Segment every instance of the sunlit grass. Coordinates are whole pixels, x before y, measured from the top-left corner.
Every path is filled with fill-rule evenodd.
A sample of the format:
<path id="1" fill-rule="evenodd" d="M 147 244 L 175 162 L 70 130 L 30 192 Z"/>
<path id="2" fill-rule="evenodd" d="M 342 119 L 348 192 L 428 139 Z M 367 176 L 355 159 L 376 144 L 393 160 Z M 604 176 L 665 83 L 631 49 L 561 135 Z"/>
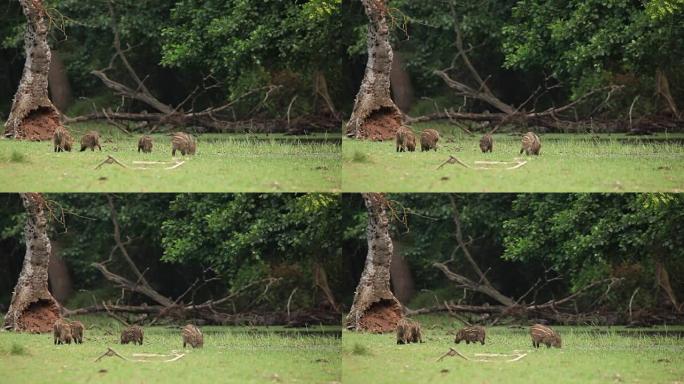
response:
<path id="1" fill-rule="evenodd" d="M 308 330 L 297 330 L 280 327 L 224 327 L 210 326 L 202 327 L 205 340 L 203 349 L 183 349 L 179 328 L 170 326 L 145 327 L 144 345 L 138 346 L 117 344 L 121 326 L 114 322 L 95 320 L 91 317 L 82 318 L 87 327 L 84 343 L 80 345 L 54 345 L 51 334 L 36 335 L 0 332 L 0 382 L 16 384 L 25 383 L 208 383 L 271 383 L 276 382 L 327 383 L 341 380 L 341 366 L 340 339 L 329 334 L 339 331 L 339 327 L 315 327 Z M 183 357 L 173 362 L 162 362 L 166 357 L 150 358 L 151 362 L 125 361 L 117 357 L 105 357 L 97 363 L 93 361 L 105 352 L 109 346 L 130 360 L 141 359 L 133 355 L 142 353 L 168 355 L 185 353 Z"/>
<path id="2" fill-rule="evenodd" d="M 163 134 L 153 134 L 154 145 L 152 154 L 137 153 L 138 134 L 129 136 L 114 128 L 100 124 L 80 124 L 69 128 L 75 139 L 74 152 L 54 153 L 51 142 L 29 142 L 0 139 L 0 191 L 9 192 L 32 190 L 47 192 L 88 192 L 111 191 L 138 192 L 230 192 L 253 191 L 259 192 L 300 191 L 340 191 L 341 148 L 339 135 L 323 134 L 296 137 L 279 134 L 198 134 L 198 147 L 196 156 L 171 156 L 170 136 Z M 101 142 L 103 150 L 79 152 L 80 146 L 78 142 L 84 131 L 98 129 L 102 136 Z M 130 168 L 125 168 L 115 164 L 107 164 L 95 169 L 109 154 Z M 164 169 L 175 165 L 178 160 L 186 163 L 174 169 Z"/>
<path id="3" fill-rule="evenodd" d="M 397 345 L 394 334 L 381 335 L 349 332 L 343 332 L 343 374 L 345 383 L 415 383 L 419 382 L 444 383 L 604 383 L 608 382 L 643 383 L 675 383 L 684 381 L 684 327 L 659 327 L 647 329 L 642 332 L 667 331 L 671 333 L 654 336 L 621 327 L 553 327 L 560 333 L 564 346 L 560 349 L 542 347 L 538 349 L 533 349 L 527 327 L 513 328 L 502 326 L 488 328 L 486 344 L 455 344 L 453 331 L 462 325 L 448 316 L 422 316 L 417 318 L 422 323 L 425 343 L 421 344 Z M 451 346 L 472 359 L 482 358 L 474 354 L 491 353 L 512 355 L 517 354 L 528 354 L 517 362 L 496 361 L 492 362 L 466 361 L 458 357 L 445 357 L 442 361 L 436 362 Z M 366 350 L 364 354 L 355 353 L 359 349 Z"/>
<path id="4" fill-rule="evenodd" d="M 469 136 L 445 125 L 421 124 L 414 127 L 416 132 L 426 128 L 436 128 L 442 131 L 439 151 L 397 153 L 393 141 L 375 142 L 344 139 L 342 179 L 345 191 L 427 192 L 432 191 L 499 192 L 575 192 L 684 191 L 684 134 L 664 134 L 638 138 L 617 134 L 539 134 L 542 142 L 541 157 L 520 155 L 520 135 L 495 134 L 494 153 L 482 154 L 478 146 L 480 134 Z M 451 154 L 472 167 L 489 167 L 495 169 L 469 169 L 457 164 L 447 164 L 437 169 Z M 509 162 L 509 164 L 493 165 L 476 164 L 480 161 Z M 528 161 L 525 165 L 513 170 L 503 169 L 515 165 L 519 161 Z"/>

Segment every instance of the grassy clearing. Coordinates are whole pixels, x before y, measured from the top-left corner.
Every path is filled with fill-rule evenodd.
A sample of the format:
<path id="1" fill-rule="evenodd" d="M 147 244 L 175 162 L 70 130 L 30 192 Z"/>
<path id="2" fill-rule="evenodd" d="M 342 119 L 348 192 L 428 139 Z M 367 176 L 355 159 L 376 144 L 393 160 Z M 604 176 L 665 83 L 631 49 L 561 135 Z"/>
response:
<path id="1" fill-rule="evenodd" d="M 179 328 L 157 326 L 145 328 L 144 346 L 118 345 L 119 325 L 112 323 L 107 324 L 87 318 L 82 320 L 87 327 L 96 326 L 86 331 L 84 343 L 80 345 L 53 345 L 52 336 L 0 332 L 0 382 L 16 384 L 23 383 L 164 383 L 316 383 L 339 382 L 341 378 L 340 338 L 324 336 L 332 331 L 339 331 L 339 327 L 326 327 L 311 329 L 307 332 L 277 327 L 202 327 L 205 339 L 205 348 L 183 350 Z M 176 362 L 162 362 L 163 358 L 156 358 L 151 362 L 138 362 L 124 361 L 116 357 L 105 357 L 95 364 L 95 359 L 110 347 L 130 359 L 141 359 L 133 353 L 170 354 L 174 351 L 187 354 Z"/>
<path id="2" fill-rule="evenodd" d="M 302 137 L 260 134 L 256 135 L 210 134 L 199 135 L 197 155 L 183 158 L 177 154 L 176 159 L 187 161 L 182 166 L 171 170 L 163 169 L 175 163 L 144 165 L 132 163 L 136 161 L 172 162 L 170 137 L 163 134 L 152 135 L 154 140 L 153 152 L 149 154 L 137 153 L 137 141 L 140 135 L 127 136 L 114 128 L 100 124 L 80 124 L 69 127 L 76 141 L 74 153 L 53 153 L 52 142 L 21 142 L 0 138 L 0 192 L 13 192 L 30 190 L 50 192 L 250 192 L 337 191 L 341 190 L 340 171 L 341 150 L 338 135 L 318 134 Z M 80 138 L 83 132 L 94 129 L 101 132 L 103 152 L 78 152 Z M 105 165 L 97 170 L 93 169 L 109 155 L 129 166 L 152 168 L 143 170 L 125 169 L 117 165 Z"/>
<path id="3" fill-rule="evenodd" d="M 343 143 L 343 159 L 342 180 L 345 192 L 377 191 L 398 192 L 444 192 L 451 191 L 474 192 L 581 192 L 684 191 L 684 134 L 661 134 L 640 139 L 623 135 L 557 134 L 540 134 L 542 144 L 541 157 L 519 156 L 520 136 L 495 134 L 494 153 L 482 154 L 479 148 L 480 135 L 468 136 L 448 125 L 421 124 L 414 127 L 414 131 L 419 132 L 427 128 L 435 128 L 442 132 L 441 148 L 436 152 L 395 153 L 394 141 L 370 142 L 345 139 Z M 520 158 L 529 162 L 516 170 L 497 169 L 479 170 L 448 164 L 438 170 L 435 169 L 452 155 L 473 167 L 475 161 L 499 161 L 512 162 Z"/>
<path id="4" fill-rule="evenodd" d="M 416 318 L 423 324 L 425 344 L 396 345 L 394 335 L 359 334 L 345 331 L 343 335 L 343 374 L 345 383 L 414 383 L 419 382 L 442 383 L 614 383 L 684 383 L 684 340 L 681 336 L 682 327 L 676 328 L 680 333 L 670 336 L 639 336 L 635 330 L 629 330 L 634 335 L 628 336 L 621 333 L 624 329 L 616 327 L 553 327 L 562 335 L 563 349 L 532 348 L 528 329 L 512 329 L 500 326 L 488 328 L 486 345 L 472 344 L 454 344 L 451 331 L 461 326 L 446 316 L 425 316 Z M 452 347 L 471 358 L 477 353 L 511 354 L 515 351 L 529 354 L 517 362 L 480 362 L 466 361 L 458 357 L 446 357 L 440 362 L 435 361 Z"/>

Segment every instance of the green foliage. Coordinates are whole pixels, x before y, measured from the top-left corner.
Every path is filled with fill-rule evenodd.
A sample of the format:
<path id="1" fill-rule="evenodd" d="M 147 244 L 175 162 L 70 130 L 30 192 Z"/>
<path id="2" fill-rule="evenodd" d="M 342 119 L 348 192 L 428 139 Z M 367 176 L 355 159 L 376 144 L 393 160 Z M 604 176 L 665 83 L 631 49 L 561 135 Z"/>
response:
<path id="1" fill-rule="evenodd" d="M 479 266 L 500 291 L 512 298 L 519 298 L 539 279 L 557 279 L 553 284 L 545 285 L 535 298 L 527 297 L 526 301 L 541 301 L 565 296 L 595 281 L 612 277 L 624 279 L 601 298 L 601 303 L 614 310 L 627 310 L 626 306 L 636 289 L 641 289 L 632 302 L 637 307 L 649 308 L 661 305 L 662 292 L 652 289 L 656 283 L 655 261 L 662 262 L 669 274 L 673 290 L 680 293 L 684 288 L 684 238 L 684 198 L 675 194 L 456 194 L 454 198 L 462 225 L 462 234 Z M 461 274 L 475 280 L 479 279 L 456 243 L 451 201 L 446 194 L 390 194 L 393 241 L 409 264 L 417 292 L 410 304 L 411 308 L 432 306 L 445 300 L 462 300 L 466 303 L 489 302 L 489 298 L 455 287 L 432 263 L 450 261 L 450 267 Z M 360 260 L 351 266 L 361 269 L 366 255 L 364 226 L 365 208 L 357 199 L 345 199 L 346 214 L 345 218 L 344 247 L 347 253 Z M 597 291 L 579 302 L 580 308 L 585 304 L 592 305 L 603 291 Z"/>
<path id="2" fill-rule="evenodd" d="M 647 80 L 651 78 L 656 67 L 673 74 L 684 65 L 681 58 L 684 51 L 680 42 L 684 36 L 684 10 L 679 2 L 661 1 L 648 2 L 645 7 L 642 3 L 625 0 L 550 2 L 531 0 L 521 0 L 513 8 L 511 18 L 502 29 L 504 34 L 503 49 L 506 55 L 505 67 L 529 71 L 542 70 L 571 85 L 576 94 L 586 91 L 586 87 L 578 87 L 579 82 L 596 74 L 607 76 L 603 83 L 620 81 L 612 80 L 612 75 L 629 74 Z"/>
<path id="3" fill-rule="evenodd" d="M 317 263 L 324 265 L 326 270 L 335 270 L 341 256 L 338 237 L 330 235 L 339 232 L 340 205 L 338 196 L 318 194 L 299 195 L 283 194 L 263 194 L 199 195 L 177 195 L 169 206 L 170 217 L 162 223 L 164 253 L 162 261 L 190 264 L 196 263 L 210 268 L 224 279 L 229 289 L 238 289 L 256 280 L 267 277 L 285 277 L 287 284 L 313 286 L 312 267 Z M 338 279 L 329 273 L 330 279 Z"/>
<path id="4" fill-rule="evenodd" d="M 161 30 L 164 42 L 162 63 L 168 65 L 190 65 L 207 69 L 217 73 L 224 73 L 230 78 L 236 78 L 245 68 L 262 67 L 279 70 L 288 65 L 319 65 L 324 64 L 314 59 L 322 59 L 336 47 L 330 45 L 332 36 L 340 26 L 338 17 L 341 0 L 319 0 L 301 5 L 293 1 L 269 1 L 255 2 L 243 0 L 228 3 L 218 2 L 198 2 L 194 0 L 184 0 L 176 3 L 171 14 L 171 24 Z"/>
<path id="5" fill-rule="evenodd" d="M 609 277 L 625 278 L 624 285 L 613 291 L 612 299 L 616 304 L 624 306 L 635 288 L 641 286 L 647 293 L 640 298 L 652 304 L 658 293 L 648 289 L 655 280 L 655 262 L 662 261 L 672 276 L 676 276 L 684 266 L 684 235 L 684 216 L 682 212 L 684 201 L 679 195 L 620 195 L 575 194 L 571 195 L 518 196 L 512 208 L 515 216 L 504 223 L 505 236 L 504 241 L 505 251 L 503 255 L 504 259 L 528 262 L 535 262 L 554 269 L 568 278 L 574 291 L 593 281 Z M 675 279 L 672 286 L 681 287 L 683 282 Z"/>
<path id="6" fill-rule="evenodd" d="M 188 69 L 211 73 L 226 82 L 227 95 L 235 97 L 251 89 L 268 84 L 281 85 L 281 89 L 269 99 L 266 106 L 271 114 L 280 116 L 294 96 L 309 94 L 315 71 L 325 71 L 327 76 L 334 78 L 344 62 L 343 48 L 344 24 L 342 20 L 341 0 L 289 1 L 255 1 L 243 0 L 230 2 L 186 0 L 176 2 L 167 24 L 162 30 L 163 53 L 161 63 L 167 67 Z M 263 99 L 263 95 L 257 95 L 246 103 L 248 110 Z M 303 106 L 300 101 L 298 108 L 311 111 L 311 106 Z M 336 83 L 331 83 L 332 93 L 338 88 Z"/>
<path id="7" fill-rule="evenodd" d="M 436 1 L 420 2 L 408 0 L 391 0 L 390 4 L 391 22 L 394 29 L 393 41 L 395 50 L 400 51 L 403 55 L 407 68 L 410 72 L 418 93 L 434 96 L 442 95 L 445 88 L 441 79 L 434 75 L 433 70 L 448 68 L 457 52 L 454 46 L 456 38 L 454 17 L 458 20 L 466 46 L 477 46 L 469 55 L 480 72 L 495 75 L 490 81 L 495 84 L 502 80 L 499 67 L 503 59 L 501 48 L 502 31 L 501 27 L 509 17 L 510 10 L 514 2 L 510 0 L 502 1 L 489 0 L 477 2 L 450 1 Z M 358 46 L 365 51 L 365 40 Z"/>

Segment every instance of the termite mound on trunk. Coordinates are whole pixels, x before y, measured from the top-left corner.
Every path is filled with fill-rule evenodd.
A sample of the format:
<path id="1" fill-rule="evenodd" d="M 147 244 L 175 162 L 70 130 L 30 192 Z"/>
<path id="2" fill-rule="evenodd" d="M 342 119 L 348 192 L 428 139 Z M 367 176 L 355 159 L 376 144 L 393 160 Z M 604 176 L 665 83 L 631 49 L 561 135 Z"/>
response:
<path id="1" fill-rule="evenodd" d="M 63 127 L 60 126 L 55 129 L 53 136 L 53 142 L 54 152 L 62 152 L 64 151 L 71 152 L 73 140 L 68 131 Z"/>
<path id="2" fill-rule="evenodd" d="M 143 343 L 143 330 L 140 326 L 134 325 L 124 329 L 121 333 L 121 338 L 120 340 L 121 344 L 126 344 L 130 343 L 142 345 Z"/>
<path id="3" fill-rule="evenodd" d="M 81 147 L 80 151 L 82 152 L 87 149 L 91 149 L 91 151 L 94 151 L 96 147 L 101 151 L 100 141 L 100 137 L 98 131 L 90 131 L 84 135 L 81 139 L 80 144 L 81 142 Z"/>
<path id="4" fill-rule="evenodd" d="M 401 126 L 397 131 L 396 136 L 396 152 L 404 152 L 408 151 L 410 152 L 414 152 L 416 146 L 415 135 L 411 129 L 405 126 Z"/>
<path id="5" fill-rule="evenodd" d="M 421 134 L 420 140 L 421 144 L 421 151 L 437 150 L 437 143 L 440 138 L 438 131 L 431 129 L 425 129 Z"/>
<path id="6" fill-rule="evenodd" d="M 71 330 L 72 336 L 74 343 L 78 344 L 82 344 L 83 340 L 84 329 L 84 325 L 79 321 L 74 321 L 69 323 Z"/>
<path id="7" fill-rule="evenodd" d="M 485 134 L 481 139 L 479 144 L 480 148 L 483 153 L 492 152 L 493 150 L 493 138 L 491 134 Z"/>
<path id="8" fill-rule="evenodd" d="M 422 343 L 422 339 L 421 328 L 420 324 L 414 321 L 404 318 L 397 323 L 396 336 L 397 344 Z"/>
<path id="9" fill-rule="evenodd" d="M 520 151 L 521 155 L 524 151 L 528 155 L 540 155 L 541 144 L 540 140 L 538 136 L 532 132 L 528 132 L 523 136 L 522 141 L 522 147 Z"/>
<path id="10" fill-rule="evenodd" d="M 177 132 L 173 134 L 172 141 L 172 156 L 175 156 L 176 151 L 180 151 L 181 155 L 194 155 L 196 151 L 196 143 L 194 139 L 191 135 L 181 132 Z"/>
<path id="11" fill-rule="evenodd" d="M 188 344 L 194 348 L 203 348 L 203 335 L 199 328 L 194 325 L 188 324 L 182 330 L 183 347 L 185 348 L 187 344 Z"/>
<path id="12" fill-rule="evenodd" d="M 486 335 L 485 328 L 481 326 L 472 326 L 468 327 L 465 327 L 459 330 L 456 335 L 454 342 L 458 345 L 461 341 L 465 341 L 467 344 L 479 342 L 483 345 L 485 344 L 485 337 Z"/>
<path id="13" fill-rule="evenodd" d="M 69 323 L 62 319 L 58 319 L 53 326 L 53 330 L 54 344 L 71 344 L 72 338 L 72 333 L 71 328 Z"/>
<path id="14" fill-rule="evenodd" d="M 139 139 L 138 144 L 138 152 L 148 153 L 152 153 L 153 142 L 151 137 L 147 135 L 144 135 Z"/>
<path id="15" fill-rule="evenodd" d="M 552 346 L 557 348 L 561 348 L 561 339 L 558 333 L 546 326 L 540 324 L 536 324 L 530 327 L 530 333 L 534 347 L 539 348 L 540 344 L 545 344 L 547 348 Z"/>

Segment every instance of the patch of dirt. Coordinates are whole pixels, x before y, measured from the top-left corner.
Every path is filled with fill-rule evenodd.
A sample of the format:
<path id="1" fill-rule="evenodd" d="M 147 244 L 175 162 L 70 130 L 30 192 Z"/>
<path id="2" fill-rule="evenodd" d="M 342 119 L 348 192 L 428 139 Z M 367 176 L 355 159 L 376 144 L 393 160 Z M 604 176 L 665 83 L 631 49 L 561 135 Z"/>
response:
<path id="1" fill-rule="evenodd" d="M 56 128 L 61 126 L 59 116 L 56 111 L 50 108 L 41 107 L 28 114 L 19 127 L 20 137 L 21 139 L 33 141 L 38 141 L 51 140 L 54 132 Z"/>
<path id="2" fill-rule="evenodd" d="M 376 141 L 394 140 L 398 129 L 402 124 L 402 120 L 400 114 L 388 108 L 381 108 L 381 109 L 374 111 L 365 121 L 361 127 L 363 137 L 369 140 Z"/>
<path id="3" fill-rule="evenodd" d="M 395 331 L 397 323 L 403 318 L 402 309 L 394 303 L 388 300 L 382 300 L 371 305 L 371 307 L 366 310 L 359 322 L 360 329 L 374 333 L 383 333 Z"/>
<path id="4" fill-rule="evenodd" d="M 18 321 L 19 329 L 24 332 L 37 333 L 52 332 L 55 321 L 60 318 L 60 311 L 56 304 L 45 300 L 40 300 L 31 304 L 22 314 Z"/>

